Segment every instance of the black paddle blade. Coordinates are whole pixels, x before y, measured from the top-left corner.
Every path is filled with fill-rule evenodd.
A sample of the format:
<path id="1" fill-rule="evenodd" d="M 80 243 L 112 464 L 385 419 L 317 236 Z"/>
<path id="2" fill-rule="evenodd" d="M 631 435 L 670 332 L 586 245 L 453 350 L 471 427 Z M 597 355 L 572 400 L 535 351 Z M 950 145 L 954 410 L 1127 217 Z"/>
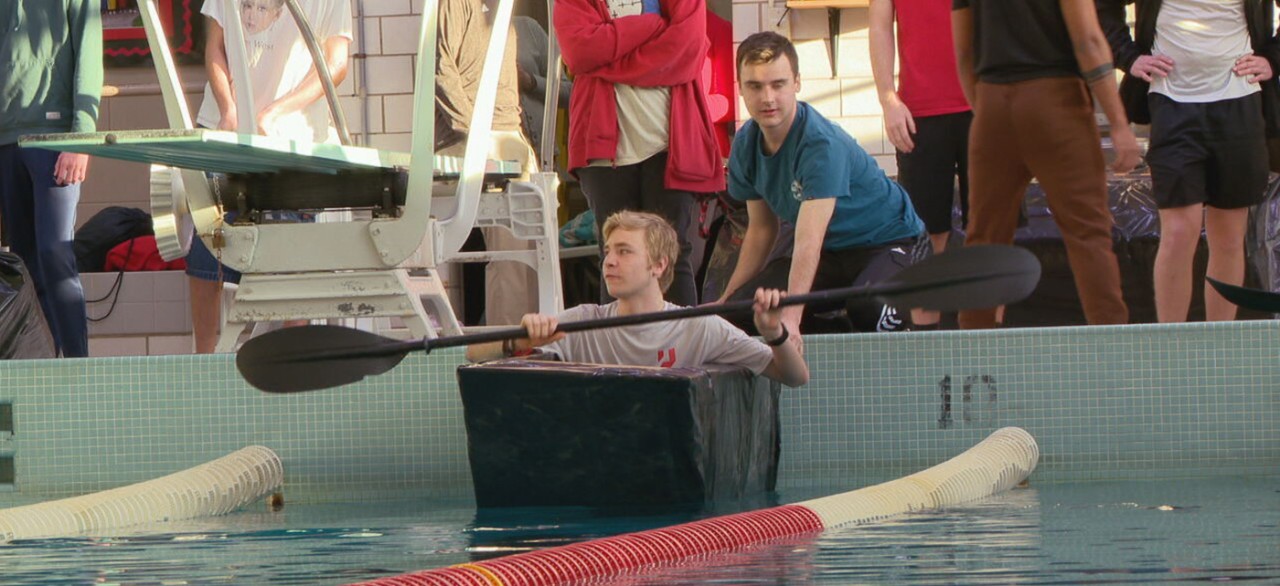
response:
<path id="1" fill-rule="evenodd" d="M 276 393 L 302 392 L 343 385 L 361 380 L 367 376 L 380 374 L 394 368 L 410 350 L 422 347 L 416 342 L 408 344 L 357 329 L 325 325 L 283 328 L 248 340 L 237 353 L 236 366 L 245 380 L 251 385 L 261 390 Z"/>
<path id="2" fill-rule="evenodd" d="M 944 253 L 923 260 L 901 271 L 887 282 L 872 286 L 873 291 L 878 290 L 877 297 L 900 309 L 916 308 L 941 311 L 986 308 L 1017 302 L 1029 296 L 1039 282 L 1041 267 L 1035 255 L 1023 248 L 1001 245 L 978 245 L 951 249 Z"/>
<path id="3" fill-rule="evenodd" d="M 1263 290 L 1249 288 L 1228 284 L 1214 279 L 1210 277 L 1206 277 L 1211 286 L 1226 300 L 1240 307 L 1248 309 L 1272 313 L 1280 313 L 1280 293 L 1275 293 Z"/>

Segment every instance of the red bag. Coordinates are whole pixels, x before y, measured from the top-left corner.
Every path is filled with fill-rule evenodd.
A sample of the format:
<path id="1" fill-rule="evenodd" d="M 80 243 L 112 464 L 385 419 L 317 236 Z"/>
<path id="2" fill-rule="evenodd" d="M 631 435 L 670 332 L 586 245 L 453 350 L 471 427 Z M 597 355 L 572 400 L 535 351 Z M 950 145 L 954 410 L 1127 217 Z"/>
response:
<path id="1" fill-rule="evenodd" d="M 148 235 L 127 240 L 115 246 L 108 252 L 104 271 L 142 271 L 185 270 L 186 266 L 185 258 L 181 258 L 171 262 L 165 261 L 160 255 L 156 241 L 154 236 Z"/>

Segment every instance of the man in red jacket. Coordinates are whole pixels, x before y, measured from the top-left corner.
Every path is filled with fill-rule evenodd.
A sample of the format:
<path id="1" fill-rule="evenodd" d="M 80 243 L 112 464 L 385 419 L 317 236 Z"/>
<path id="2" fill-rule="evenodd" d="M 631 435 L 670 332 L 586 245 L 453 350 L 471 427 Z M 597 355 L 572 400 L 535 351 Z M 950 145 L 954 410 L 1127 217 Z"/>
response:
<path id="1" fill-rule="evenodd" d="M 673 284 L 666 299 L 680 305 L 694 305 L 698 302 L 691 258 L 693 246 L 689 239 L 696 193 L 712 193 L 725 189 L 724 173 L 700 77 L 708 45 L 704 2 L 696 0 L 556 0 L 555 23 L 565 63 L 576 79 L 570 105 L 569 166 L 579 179 L 599 227 L 605 219 L 624 209 L 657 213 L 670 222 L 681 239 Z"/>

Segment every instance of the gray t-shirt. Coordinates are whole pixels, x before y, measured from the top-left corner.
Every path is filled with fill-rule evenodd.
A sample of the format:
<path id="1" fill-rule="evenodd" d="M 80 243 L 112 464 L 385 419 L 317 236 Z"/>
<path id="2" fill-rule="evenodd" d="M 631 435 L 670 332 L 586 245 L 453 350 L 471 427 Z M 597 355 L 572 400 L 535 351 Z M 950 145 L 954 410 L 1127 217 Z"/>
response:
<path id="1" fill-rule="evenodd" d="M 572 332 L 560 341 L 541 347 L 543 351 L 554 354 L 564 361 L 654 367 L 699 367 L 710 364 L 742 366 L 759 375 L 770 363 L 774 354 L 770 348 L 718 316 L 705 317 L 641 324 L 609 329 Z M 561 313 L 557 319 L 562 323 L 617 316 L 617 302 L 606 305 L 584 304 Z M 679 309 L 677 305 L 666 303 L 664 310 Z"/>

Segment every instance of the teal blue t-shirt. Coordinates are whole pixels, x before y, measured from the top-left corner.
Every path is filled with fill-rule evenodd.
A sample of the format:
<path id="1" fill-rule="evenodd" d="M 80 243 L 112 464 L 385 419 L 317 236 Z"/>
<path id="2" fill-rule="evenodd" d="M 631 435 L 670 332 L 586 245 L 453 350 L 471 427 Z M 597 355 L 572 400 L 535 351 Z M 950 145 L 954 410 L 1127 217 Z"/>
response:
<path id="1" fill-rule="evenodd" d="M 920 236 L 924 231 L 923 223 L 916 214 L 905 190 L 887 177 L 871 156 L 864 151 L 850 135 L 805 103 L 799 101 L 795 120 L 781 148 L 771 156 L 764 155 L 761 147 L 762 133 L 754 121 L 747 122 L 735 136 L 730 156 L 729 191 L 731 196 L 740 201 L 764 199 L 777 216 L 795 224 L 803 200 L 837 198 L 836 206 L 824 240 L 824 250 L 839 250 L 858 247 L 871 247 Z"/>

